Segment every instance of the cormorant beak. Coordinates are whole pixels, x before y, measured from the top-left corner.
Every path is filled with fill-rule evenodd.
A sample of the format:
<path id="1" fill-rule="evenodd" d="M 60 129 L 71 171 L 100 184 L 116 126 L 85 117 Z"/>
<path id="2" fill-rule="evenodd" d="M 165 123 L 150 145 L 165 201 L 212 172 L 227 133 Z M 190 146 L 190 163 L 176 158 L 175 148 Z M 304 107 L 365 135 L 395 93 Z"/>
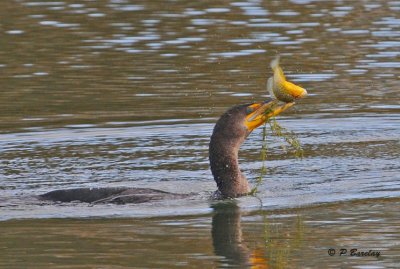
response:
<path id="1" fill-rule="evenodd" d="M 279 114 L 289 108 L 295 104 L 294 102 L 286 103 L 283 105 L 278 105 L 277 99 L 272 101 L 268 101 L 260 103 L 255 103 L 247 107 L 247 115 L 245 119 L 245 125 L 250 132 L 263 124 L 270 118 Z"/>

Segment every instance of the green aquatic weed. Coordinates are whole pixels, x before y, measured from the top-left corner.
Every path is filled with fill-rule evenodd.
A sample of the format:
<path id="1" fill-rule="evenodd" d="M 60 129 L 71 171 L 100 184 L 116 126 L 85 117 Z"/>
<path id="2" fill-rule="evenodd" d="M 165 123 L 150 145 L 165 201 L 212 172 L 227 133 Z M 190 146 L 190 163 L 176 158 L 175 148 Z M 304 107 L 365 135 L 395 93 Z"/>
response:
<path id="1" fill-rule="evenodd" d="M 292 150 L 291 151 L 297 159 L 298 158 L 302 158 L 304 153 L 303 148 L 302 150 L 301 144 L 298 138 L 294 132 L 288 130 L 280 125 L 277 121 L 275 117 L 272 117 L 268 122 L 273 135 L 275 135 L 279 137 L 282 137 Z M 284 144 L 283 145 L 283 150 L 288 151 Z"/>
<path id="2" fill-rule="evenodd" d="M 291 151 L 296 158 L 302 158 L 304 153 L 303 148 L 302 150 L 301 144 L 296 134 L 281 126 L 277 121 L 274 116 L 267 121 L 263 127 L 262 136 L 262 142 L 261 153 L 260 153 L 262 164 L 259 175 L 256 180 L 255 187 L 251 190 L 250 194 L 254 196 L 257 192 L 259 187 L 263 181 L 264 177 L 267 172 L 266 164 L 267 154 L 267 124 L 270 126 L 271 134 L 282 138 L 286 142 L 290 149 L 287 148 L 285 144 L 282 144 L 282 148 L 287 152 Z"/>
<path id="3" fill-rule="evenodd" d="M 265 175 L 267 171 L 265 163 L 267 155 L 267 128 L 266 124 L 264 124 L 262 134 L 262 142 L 261 155 L 262 165 L 260 170 L 260 174 L 257 178 L 255 187 L 251 190 L 251 195 L 255 195 L 257 192 L 258 186 L 261 185 L 262 182 Z"/>

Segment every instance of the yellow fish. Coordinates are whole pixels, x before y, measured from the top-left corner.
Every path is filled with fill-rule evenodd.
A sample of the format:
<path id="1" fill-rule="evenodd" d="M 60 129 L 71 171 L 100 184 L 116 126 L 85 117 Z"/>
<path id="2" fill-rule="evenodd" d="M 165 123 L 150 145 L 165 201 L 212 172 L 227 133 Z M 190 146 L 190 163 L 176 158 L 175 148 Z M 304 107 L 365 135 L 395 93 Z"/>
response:
<path id="1" fill-rule="evenodd" d="M 278 56 L 273 60 L 272 60 L 270 65 L 273 71 L 273 76 L 269 78 L 267 84 L 267 88 L 271 95 L 272 96 L 279 100 L 287 103 L 292 102 L 296 99 L 304 98 L 307 94 L 307 91 L 303 88 L 292 83 L 286 80 L 285 76 L 282 69 L 279 64 L 280 57 Z"/>

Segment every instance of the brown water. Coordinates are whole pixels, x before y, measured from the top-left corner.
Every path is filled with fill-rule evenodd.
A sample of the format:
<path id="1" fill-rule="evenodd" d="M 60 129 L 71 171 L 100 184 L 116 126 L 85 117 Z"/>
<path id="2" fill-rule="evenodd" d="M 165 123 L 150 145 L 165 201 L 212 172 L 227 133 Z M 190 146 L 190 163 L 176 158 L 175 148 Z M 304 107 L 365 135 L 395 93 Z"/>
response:
<path id="1" fill-rule="evenodd" d="M 399 264 L 400 220 L 399 208 L 400 186 L 400 93 L 400 1 L 318 1 L 304 0 L 282 1 L 143 1 L 121 0 L 95 1 L 16 1 L 0 1 L 0 217 L 1 221 L 0 266 L 6 268 L 174 268 L 244 267 L 259 262 L 274 268 L 339 268 L 395 268 Z M 225 230 L 235 235 L 242 231 L 241 239 L 229 240 L 240 246 L 222 244 L 226 239 L 212 234 L 219 211 L 212 208 L 208 197 L 216 189 L 208 165 L 208 141 L 214 124 L 219 115 L 231 105 L 262 100 L 267 96 L 265 84 L 271 73 L 268 64 L 278 52 L 288 79 L 306 87 L 310 95 L 278 119 L 281 124 L 296 133 L 303 144 L 305 158 L 298 160 L 282 150 L 280 139 L 269 137 L 268 172 L 259 193 L 263 210 L 258 199 L 250 197 L 238 199 L 240 208 L 229 209 L 227 219 L 234 218 L 231 227 Z M 201 194 L 190 199 L 138 205 L 40 205 L 31 195 L 55 189 L 80 186 L 146 186 L 182 193 L 197 191 Z M 261 130 L 256 130 L 241 148 L 240 157 L 242 169 L 253 185 L 260 171 Z M 328 256 L 327 252 L 330 247 L 381 251 L 381 257 Z"/>

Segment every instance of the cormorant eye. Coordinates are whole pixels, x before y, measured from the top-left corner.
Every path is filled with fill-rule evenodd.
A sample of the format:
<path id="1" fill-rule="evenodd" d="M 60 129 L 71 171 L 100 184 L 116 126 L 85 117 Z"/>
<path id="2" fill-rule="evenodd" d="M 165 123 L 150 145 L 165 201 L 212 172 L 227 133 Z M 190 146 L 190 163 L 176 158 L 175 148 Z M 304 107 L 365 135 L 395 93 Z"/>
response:
<path id="1" fill-rule="evenodd" d="M 255 111 L 255 109 L 253 107 L 249 106 L 246 108 L 246 112 L 248 116 L 250 113 L 251 113 Z"/>

